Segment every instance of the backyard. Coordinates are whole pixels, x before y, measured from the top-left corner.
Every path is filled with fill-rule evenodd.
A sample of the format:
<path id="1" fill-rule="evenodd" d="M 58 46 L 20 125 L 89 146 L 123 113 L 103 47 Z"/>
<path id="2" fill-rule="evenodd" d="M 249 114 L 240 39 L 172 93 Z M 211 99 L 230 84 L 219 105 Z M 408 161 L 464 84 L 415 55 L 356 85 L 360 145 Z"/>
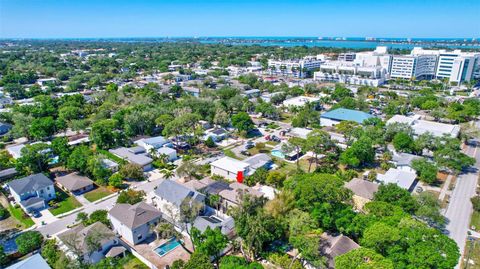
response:
<path id="1" fill-rule="evenodd" d="M 54 201 L 55 201 L 55 205 L 48 210 L 55 216 L 57 215 L 65 213 L 70 211 L 81 206 L 81 203 L 77 201 L 75 197 L 69 195 L 63 191 L 57 188 L 55 188 L 57 197 Z"/>
<path id="2" fill-rule="evenodd" d="M 95 189 L 83 195 L 88 201 L 93 202 L 103 198 L 113 193 L 114 192 L 102 186 L 97 186 Z"/>

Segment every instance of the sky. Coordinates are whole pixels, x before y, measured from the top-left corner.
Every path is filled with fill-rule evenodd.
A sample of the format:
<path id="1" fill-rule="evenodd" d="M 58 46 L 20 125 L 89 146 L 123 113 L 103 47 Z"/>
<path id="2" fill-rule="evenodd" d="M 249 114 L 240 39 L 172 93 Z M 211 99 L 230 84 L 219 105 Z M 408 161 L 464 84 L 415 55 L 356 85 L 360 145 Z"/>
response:
<path id="1" fill-rule="evenodd" d="M 443 37 L 447 38 L 462 37 L 480 37 L 480 0 L 316 0 L 187 0 L 55 0 L 0 0 L 0 38 L 55 38 L 142 37 L 241 36 L 312 36 L 333 37 Z"/>

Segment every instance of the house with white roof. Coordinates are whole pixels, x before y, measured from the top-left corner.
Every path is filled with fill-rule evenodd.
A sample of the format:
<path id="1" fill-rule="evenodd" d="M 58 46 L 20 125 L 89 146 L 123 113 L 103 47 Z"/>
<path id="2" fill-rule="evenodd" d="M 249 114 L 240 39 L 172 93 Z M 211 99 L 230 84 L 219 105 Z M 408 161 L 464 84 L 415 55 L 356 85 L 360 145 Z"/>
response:
<path id="1" fill-rule="evenodd" d="M 165 146 L 169 144 L 170 142 L 162 136 L 155 136 L 157 137 L 143 138 L 133 142 L 135 144 L 145 149 L 146 152 L 150 152 L 151 149 L 158 149 Z"/>
<path id="2" fill-rule="evenodd" d="M 147 154 L 144 148 L 139 146 L 135 147 L 129 148 L 122 147 L 115 149 L 110 149 L 109 152 L 133 164 L 139 165 L 145 171 L 152 169 L 152 165 L 153 159 L 147 156 Z"/>
<path id="3" fill-rule="evenodd" d="M 241 175 L 243 179 L 243 177 L 249 174 L 250 168 L 250 164 L 246 162 L 234 159 L 227 156 L 210 163 L 211 169 L 211 175 L 218 175 L 231 180 L 237 180 L 237 175 Z"/>
<path id="4" fill-rule="evenodd" d="M 384 174 L 377 174 L 377 176 L 376 181 L 380 183 L 387 184 L 393 183 L 404 189 L 411 191 L 415 182 L 416 176 L 417 178 L 416 173 L 402 170 L 395 168 L 391 168 Z"/>
<path id="5" fill-rule="evenodd" d="M 286 107 L 302 107 L 306 105 L 308 103 L 313 103 L 318 104 L 320 98 L 316 97 L 302 96 L 298 96 L 296 97 L 290 98 L 283 101 L 283 105 Z"/>
<path id="6" fill-rule="evenodd" d="M 412 127 L 414 134 L 418 136 L 426 133 L 430 133 L 436 137 L 441 137 L 445 135 L 450 136 L 454 138 L 459 136 L 460 130 L 460 126 L 458 125 L 448 124 L 430 121 L 425 120 L 421 120 L 419 115 L 410 116 L 410 117 L 402 115 L 395 115 L 386 122 L 387 125 L 395 123 L 403 123 L 408 125 Z"/>
<path id="7" fill-rule="evenodd" d="M 177 152 L 175 149 L 167 147 L 158 148 L 156 152 L 157 156 L 165 155 L 168 157 L 168 161 L 173 161 L 177 159 Z"/>

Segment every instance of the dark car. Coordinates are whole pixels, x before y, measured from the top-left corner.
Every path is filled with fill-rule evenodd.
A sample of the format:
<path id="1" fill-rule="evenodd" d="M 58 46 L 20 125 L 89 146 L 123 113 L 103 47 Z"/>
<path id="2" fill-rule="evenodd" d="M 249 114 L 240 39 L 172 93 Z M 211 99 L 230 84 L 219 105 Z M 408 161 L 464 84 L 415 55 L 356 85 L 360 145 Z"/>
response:
<path id="1" fill-rule="evenodd" d="M 251 156 L 251 153 L 245 150 L 240 152 L 242 153 L 241 154 L 245 156 Z"/>

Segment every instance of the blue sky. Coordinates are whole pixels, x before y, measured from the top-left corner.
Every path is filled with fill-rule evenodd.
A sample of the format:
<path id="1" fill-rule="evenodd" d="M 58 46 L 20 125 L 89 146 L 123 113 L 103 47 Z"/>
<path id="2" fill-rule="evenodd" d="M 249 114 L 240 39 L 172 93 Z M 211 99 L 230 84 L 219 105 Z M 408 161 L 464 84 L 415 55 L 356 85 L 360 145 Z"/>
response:
<path id="1" fill-rule="evenodd" d="M 196 0 L 165 1 L 161 0 L 55 0 L 0 0 L 0 38 L 58 38 L 81 37 L 136 37 L 185 36 L 336 36 L 359 37 L 367 36 L 378 37 L 480 37 L 480 0 L 394 0 L 390 1 L 374 0 L 319 0 L 315 1 L 305 0 Z"/>

